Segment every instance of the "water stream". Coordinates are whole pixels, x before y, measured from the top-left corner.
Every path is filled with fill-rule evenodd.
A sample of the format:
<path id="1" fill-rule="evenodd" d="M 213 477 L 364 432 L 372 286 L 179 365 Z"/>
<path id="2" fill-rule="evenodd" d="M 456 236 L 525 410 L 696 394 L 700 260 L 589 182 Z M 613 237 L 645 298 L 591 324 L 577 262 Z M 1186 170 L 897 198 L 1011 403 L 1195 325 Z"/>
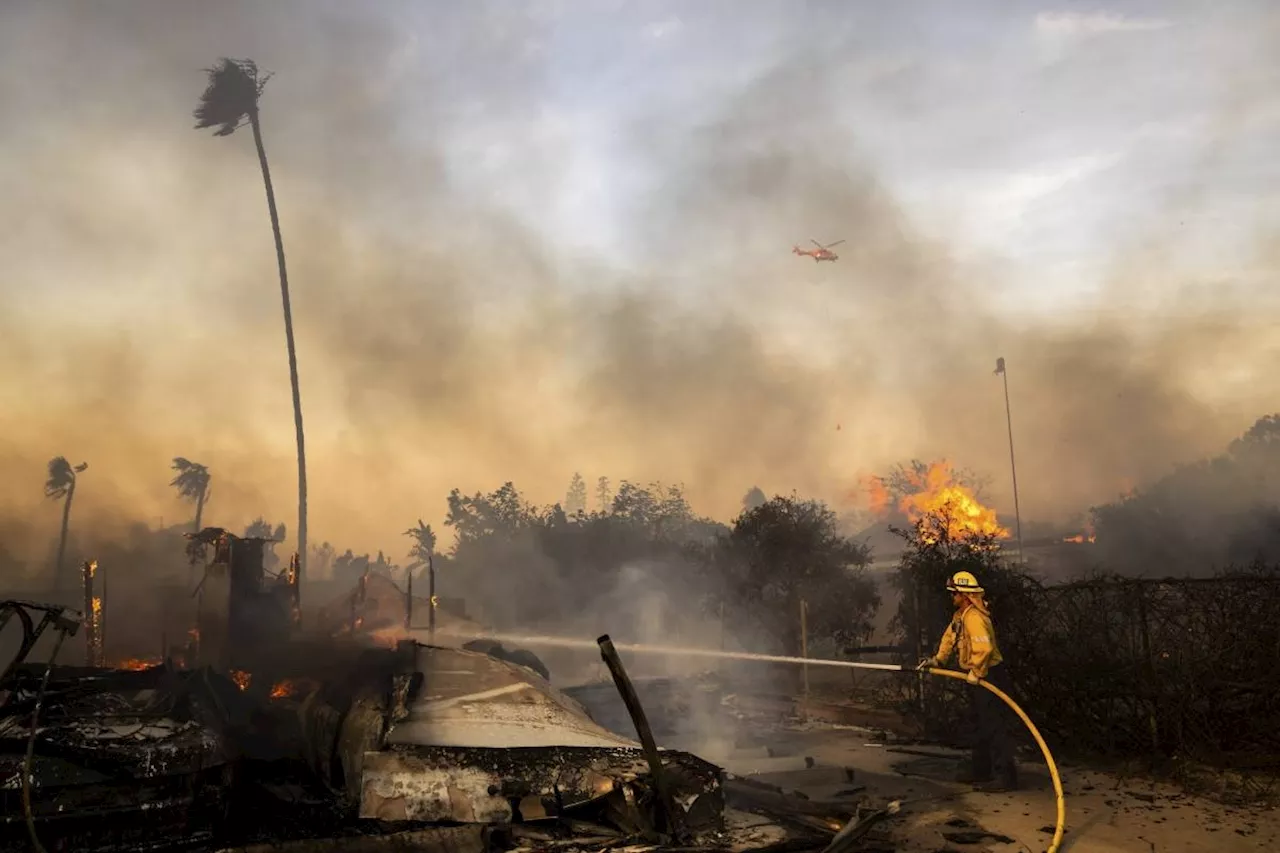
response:
<path id="1" fill-rule="evenodd" d="M 903 671 L 903 666 L 896 664 L 882 664 L 843 660 L 784 656 L 700 648 L 661 645 L 613 642 L 617 651 L 641 654 L 657 654 L 684 657 L 700 657 L 725 660 L 735 660 L 815 666 L 822 666 L 889 671 Z M 598 643 L 593 640 L 545 635 L 527 635 L 498 633 L 462 634 L 437 630 L 435 636 L 462 640 L 487 639 L 511 645 L 552 647 L 588 650 L 599 650 Z M 421 639 L 429 632 L 423 628 L 414 628 L 409 632 Z"/>

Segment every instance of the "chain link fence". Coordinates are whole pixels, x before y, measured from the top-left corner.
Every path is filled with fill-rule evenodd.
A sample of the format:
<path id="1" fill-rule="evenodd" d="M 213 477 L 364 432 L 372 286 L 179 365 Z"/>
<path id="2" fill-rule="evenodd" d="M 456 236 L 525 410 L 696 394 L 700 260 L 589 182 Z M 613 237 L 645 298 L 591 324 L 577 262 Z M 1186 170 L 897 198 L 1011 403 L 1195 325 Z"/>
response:
<path id="1" fill-rule="evenodd" d="M 1016 700 L 1034 720 L 1056 755 L 1134 765 L 1163 773 L 1195 788 L 1215 787 L 1221 795 L 1266 800 L 1280 794 L 1280 567 L 1257 566 L 1211 578 L 1151 580 L 1108 576 L 1048 587 L 1012 570 L 988 569 L 980 577 L 991 590 L 990 605 Z M 937 738 L 963 744 L 968 731 L 968 687 L 935 679 L 885 682 L 881 696 Z M 918 643 L 930 653 L 949 620 L 951 605 L 930 572 L 900 574 L 903 602 L 897 627 L 906 650 Z"/>

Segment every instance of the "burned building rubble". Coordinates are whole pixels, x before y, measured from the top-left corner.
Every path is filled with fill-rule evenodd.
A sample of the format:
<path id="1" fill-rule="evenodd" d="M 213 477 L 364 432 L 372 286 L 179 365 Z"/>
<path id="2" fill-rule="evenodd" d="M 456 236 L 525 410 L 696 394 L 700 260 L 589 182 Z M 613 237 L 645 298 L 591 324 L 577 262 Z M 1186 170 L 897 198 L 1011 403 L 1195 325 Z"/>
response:
<path id="1" fill-rule="evenodd" d="M 349 632 L 335 636 L 301 631 L 296 575 L 263 572 L 261 544 L 209 529 L 195 538 L 214 554 L 200 587 L 196 639 L 155 666 L 135 671 L 26 661 L 26 643 L 0 684 L 0 848 L 74 851 L 295 849 L 542 850 L 627 845 L 725 850 L 824 849 L 843 825 L 860 824 L 852 807 L 829 808 L 778 795 L 769 800 L 694 754 L 655 747 L 599 725 L 579 702 L 552 686 L 536 668 L 488 652 L 401 642 L 392 647 Z M 741 820 L 744 813 L 770 815 L 764 824 Z"/>
<path id="2" fill-rule="evenodd" d="M 148 849 L 156 839 L 183 838 L 211 840 L 225 811 L 234 763 L 233 747 L 225 731 L 230 715 L 244 713 L 243 698 L 234 683 L 211 672 L 166 670 L 115 671 L 77 667 L 56 668 L 41 695 L 44 666 L 20 666 L 7 684 L 0 725 L 0 849 L 31 849 L 22 789 L 31 732 L 30 718 L 38 700 L 42 706 L 30 766 L 30 822 L 48 849 Z"/>

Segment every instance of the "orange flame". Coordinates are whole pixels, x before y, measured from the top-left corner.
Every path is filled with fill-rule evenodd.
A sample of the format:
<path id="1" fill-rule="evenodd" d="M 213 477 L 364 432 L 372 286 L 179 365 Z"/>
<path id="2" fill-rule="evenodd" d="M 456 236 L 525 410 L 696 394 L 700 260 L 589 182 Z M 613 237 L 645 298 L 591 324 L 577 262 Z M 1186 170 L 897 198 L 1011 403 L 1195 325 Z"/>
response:
<path id="1" fill-rule="evenodd" d="M 239 670 L 232 670 L 229 674 L 241 691 L 247 690 L 250 684 L 251 678 L 251 674 L 247 672 Z"/>
<path id="2" fill-rule="evenodd" d="M 114 669 L 137 671 L 147 669 L 161 665 L 162 661 L 158 658 L 127 658 L 120 661 L 114 665 Z"/>
<path id="3" fill-rule="evenodd" d="M 1080 544 L 1087 543 L 1096 543 L 1096 537 L 1092 521 L 1086 521 L 1083 532 L 1069 537 L 1064 537 L 1062 541 L 1065 543 L 1076 543 Z"/>
<path id="4" fill-rule="evenodd" d="M 1009 538 L 1010 532 L 1000 524 L 994 510 L 982 504 L 969 488 L 959 483 L 949 462 L 942 460 L 930 464 L 922 474 L 908 473 L 908 485 L 912 490 L 899 500 L 897 508 L 914 524 L 927 517 L 934 516 L 945 518 L 949 538 L 963 538 L 975 536 L 989 536 L 999 539 Z M 882 478 L 873 478 L 875 487 L 868 485 L 873 509 L 883 514 L 891 502 L 888 490 Z"/>
<path id="5" fill-rule="evenodd" d="M 864 476 L 861 480 L 862 490 L 866 492 L 868 497 L 868 505 L 871 512 L 878 516 L 884 516 L 891 507 L 891 496 L 884 482 L 881 478 L 873 476 Z"/>
<path id="6" fill-rule="evenodd" d="M 366 638 L 373 641 L 377 645 L 389 648 L 395 648 L 399 642 L 403 640 L 412 639 L 412 634 L 405 631 L 402 625 L 393 625 L 367 633 Z"/>
<path id="7" fill-rule="evenodd" d="M 294 696 L 307 690 L 313 690 L 317 686 L 315 682 L 308 679 L 286 679 L 275 684 L 270 693 L 270 698 L 275 699 L 286 698 Z"/>

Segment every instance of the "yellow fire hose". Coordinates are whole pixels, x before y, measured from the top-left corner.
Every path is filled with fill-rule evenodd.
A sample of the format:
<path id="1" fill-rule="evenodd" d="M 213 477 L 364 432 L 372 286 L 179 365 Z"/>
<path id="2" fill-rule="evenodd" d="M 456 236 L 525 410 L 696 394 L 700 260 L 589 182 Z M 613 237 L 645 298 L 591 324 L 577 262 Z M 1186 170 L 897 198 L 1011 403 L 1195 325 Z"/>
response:
<path id="1" fill-rule="evenodd" d="M 1057 766 L 1049 749 L 1035 725 L 1017 703 L 1005 693 L 985 680 L 980 679 L 978 684 L 996 695 L 1018 716 L 1029 731 L 1039 747 L 1045 760 L 1052 779 L 1056 800 L 1056 825 L 1054 835 L 1046 853 L 1057 853 L 1065 832 L 1065 805 L 1064 794 Z M 930 668 L 923 670 L 933 675 L 967 681 L 967 673 L 943 668 Z M 904 671 L 909 671 L 909 667 L 903 667 Z"/>
<path id="2" fill-rule="evenodd" d="M 702 649 L 646 644 L 610 643 L 611 648 L 630 652 L 675 654 L 752 661 L 900 672 L 928 672 L 933 675 L 967 681 L 967 673 L 943 668 L 929 668 L 922 671 L 910 666 L 842 660 L 831 660 Z M 1061 781 L 1056 764 L 1049 749 L 1038 730 L 1023 710 L 1005 693 L 985 680 L 979 680 L 978 684 L 996 695 L 1018 716 L 1034 738 L 1045 760 L 1052 779 L 1056 800 L 1056 825 L 1054 835 L 1046 853 L 1058 853 L 1065 830 L 1065 802 Z M 489 638 L 529 644 L 568 645 L 575 647 L 596 645 L 585 641 L 571 641 L 564 638 L 539 636 L 510 636 L 499 634 L 487 634 Z"/>

